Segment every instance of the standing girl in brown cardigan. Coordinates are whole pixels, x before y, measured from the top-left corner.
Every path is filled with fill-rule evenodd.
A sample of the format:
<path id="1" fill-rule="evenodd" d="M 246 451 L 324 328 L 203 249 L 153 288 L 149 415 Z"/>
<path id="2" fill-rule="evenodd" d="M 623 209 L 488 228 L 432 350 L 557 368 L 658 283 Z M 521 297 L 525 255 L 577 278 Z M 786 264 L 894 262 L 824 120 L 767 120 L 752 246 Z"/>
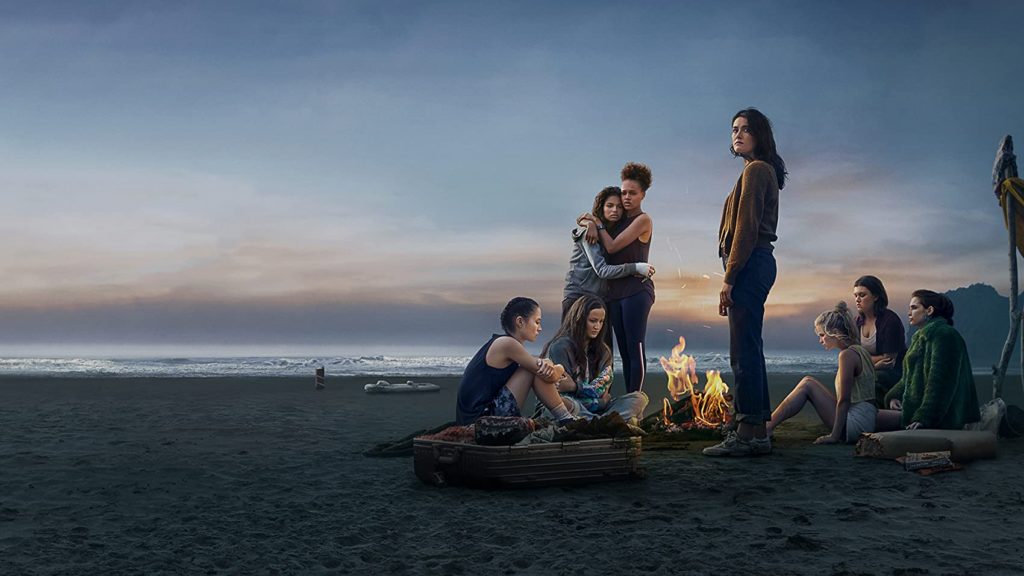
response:
<path id="1" fill-rule="evenodd" d="M 704 454 L 710 456 L 751 456 L 771 453 L 771 444 L 766 432 L 766 423 L 771 417 L 762 335 L 765 302 L 776 278 L 776 266 L 772 244 L 777 238 L 779 191 L 784 187 L 786 172 L 783 159 L 778 155 L 770 121 L 765 115 L 752 107 L 739 112 L 733 117 L 731 153 L 744 159 L 744 168 L 724 206 L 719 235 L 719 252 L 725 268 L 724 282 L 720 294 L 719 313 L 728 317 L 730 329 L 730 362 L 735 380 L 733 391 L 736 427 L 722 443 L 705 449 Z"/>

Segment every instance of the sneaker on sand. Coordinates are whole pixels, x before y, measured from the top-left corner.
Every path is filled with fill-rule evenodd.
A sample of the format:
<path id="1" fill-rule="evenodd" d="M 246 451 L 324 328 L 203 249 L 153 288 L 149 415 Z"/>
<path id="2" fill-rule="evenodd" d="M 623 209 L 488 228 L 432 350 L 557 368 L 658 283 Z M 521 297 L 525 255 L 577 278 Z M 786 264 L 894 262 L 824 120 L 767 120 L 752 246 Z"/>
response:
<path id="1" fill-rule="evenodd" d="M 742 440 L 734 431 L 730 431 L 725 439 L 719 444 L 705 448 L 702 453 L 706 456 L 718 457 L 729 456 L 741 457 L 766 455 L 771 453 L 771 442 L 767 437 L 763 438 L 753 438 L 749 440 Z"/>

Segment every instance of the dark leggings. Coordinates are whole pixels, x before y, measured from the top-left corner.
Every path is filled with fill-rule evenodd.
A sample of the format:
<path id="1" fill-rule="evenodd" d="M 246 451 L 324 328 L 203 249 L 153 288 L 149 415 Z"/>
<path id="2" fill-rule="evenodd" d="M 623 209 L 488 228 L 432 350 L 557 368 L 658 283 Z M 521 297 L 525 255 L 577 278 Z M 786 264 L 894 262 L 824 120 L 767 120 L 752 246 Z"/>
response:
<path id="1" fill-rule="evenodd" d="M 646 372 L 646 348 L 645 339 L 649 313 L 654 303 L 654 296 L 645 290 L 624 298 L 607 302 L 608 310 L 622 362 L 622 367 L 627 392 L 641 392 Z"/>
<path id="2" fill-rule="evenodd" d="M 733 304 L 728 313 L 730 332 L 730 362 L 735 380 L 733 391 L 736 420 L 757 426 L 771 419 L 771 414 L 762 336 L 765 302 L 776 278 L 776 263 L 771 250 L 756 248 L 736 278 L 732 293 Z"/>

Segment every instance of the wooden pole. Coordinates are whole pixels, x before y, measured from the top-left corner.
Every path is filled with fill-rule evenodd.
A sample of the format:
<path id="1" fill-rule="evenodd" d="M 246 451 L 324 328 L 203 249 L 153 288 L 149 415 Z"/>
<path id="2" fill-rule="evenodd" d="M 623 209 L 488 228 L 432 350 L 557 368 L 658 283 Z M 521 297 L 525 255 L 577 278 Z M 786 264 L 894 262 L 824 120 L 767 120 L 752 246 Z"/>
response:
<path id="1" fill-rule="evenodd" d="M 1018 285 L 1018 276 L 1016 256 L 1016 220 L 1015 200 L 1008 198 L 1006 208 L 1007 218 L 1010 223 L 1009 228 L 1009 263 L 1010 283 L 1009 308 L 1010 324 L 1009 333 L 1001 354 L 999 367 L 995 374 L 993 389 L 993 399 L 1001 397 L 1005 376 L 1011 356 L 1017 340 L 1021 316 L 1017 303 Z"/>
<path id="2" fill-rule="evenodd" d="M 1003 348 L 999 365 L 994 371 L 993 398 L 1001 397 L 1006 372 L 1019 332 L 1022 314 L 1018 305 L 1018 284 L 1016 230 L 1016 200 L 1009 196 L 1006 200 L 1006 214 L 1009 242 L 1009 261 L 1010 285 L 1009 305 L 1010 327 L 1008 336 Z M 994 164 L 992 177 L 995 195 L 1001 199 L 1001 185 L 1005 179 L 1017 177 L 1016 159 L 1013 150 L 1013 144 L 1011 135 L 1005 135 L 1001 141 Z M 1022 386 L 1024 386 L 1024 340 L 1022 340 L 1022 352 L 1021 356 L 1022 370 Z"/>

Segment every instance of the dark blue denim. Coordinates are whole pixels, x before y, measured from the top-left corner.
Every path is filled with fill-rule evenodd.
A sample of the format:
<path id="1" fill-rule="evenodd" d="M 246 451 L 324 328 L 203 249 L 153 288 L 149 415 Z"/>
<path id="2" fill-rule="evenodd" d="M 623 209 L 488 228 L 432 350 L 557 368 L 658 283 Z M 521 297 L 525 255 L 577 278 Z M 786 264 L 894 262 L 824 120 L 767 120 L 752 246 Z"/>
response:
<path id="1" fill-rule="evenodd" d="M 762 335 L 764 319 L 764 306 L 769 293 L 776 279 L 776 262 L 771 250 L 756 247 L 737 276 L 732 292 L 733 306 L 729 309 L 730 341 L 730 362 L 735 380 L 733 392 L 736 420 L 757 426 L 771 419 L 771 412 Z"/>

